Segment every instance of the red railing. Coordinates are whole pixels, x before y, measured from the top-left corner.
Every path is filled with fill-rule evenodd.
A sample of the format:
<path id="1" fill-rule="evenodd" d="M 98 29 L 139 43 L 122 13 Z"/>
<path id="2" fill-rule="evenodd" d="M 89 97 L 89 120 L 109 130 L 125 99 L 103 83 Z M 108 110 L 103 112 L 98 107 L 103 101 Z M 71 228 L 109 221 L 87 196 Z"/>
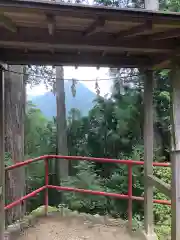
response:
<path id="1" fill-rule="evenodd" d="M 5 210 L 9 209 L 32 197 L 36 195 L 42 191 L 45 190 L 45 201 L 44 199 L 45 207 L 45 212 L 47 216 L 48 206 L 48 189 L 54 189 L 64 191 L 71 191 L 90 194 L 97 195 L 112 197 L 113 197 L 121 199 L 128 199 L 128 218 L 129 226 L 131 226 L 132 222 L 132 200 L 144 201 L 144 197 L 133 196 L 132 193 L 132 166 L 135 165 L 144 165 L 144 162 L 141 161 L 127 160 L 108 159 L 104 158 L 83 157 L 79 156 L 68 156 L 48 155 L 44 155 L 46 156 L 41 156 L 37 158 L 27 160 L 23 162 L 20 162 L 6 168 L 6 171 L 25 166 L 31 163 L 44 160 L 45 164 L 45 185 L 38 189 L 5 206 Z M 99 162 L 108 163 L 113 163 L 124 164 L 128 166 L 128 194 L 125 194 L 113 193 L 96 191 L 83 189 L 80 189 L 69 187 L 50 185 L 49 184 L 49 176 L 48 161 L 53 159 L 57 159 L 76 160 L 82 160 Z M 171 202 L 166 200 L 162 200 L 154 199 L 153 202 L 159 204 L 171 205 Z M 170 167 L 170 163 L 161 163 L 155 162 L 154 161 L 153 166 L 162 167 Z"/>

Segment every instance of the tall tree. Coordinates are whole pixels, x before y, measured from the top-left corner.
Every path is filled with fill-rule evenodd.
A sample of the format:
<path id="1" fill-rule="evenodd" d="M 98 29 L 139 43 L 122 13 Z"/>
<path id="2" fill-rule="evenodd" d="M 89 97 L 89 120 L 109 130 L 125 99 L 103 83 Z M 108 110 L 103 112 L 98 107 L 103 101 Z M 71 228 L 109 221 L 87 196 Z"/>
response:
<path id="1" fill-rule="evenodd" d="M 64 82 L 64 70 L 62 66 L 58 67 L 56 67 L 56 93 L 57 113 L 57 132 L 58 150 L 58 154 L 62 155 L 66 155 L 68 154 L 67 141 L 67 134 L 66 115 L 65 99 Z M 58 168 L 60 176 L 60 178 L 64 178 L 68 176 L 69 166 L 69 164 L 67 160 L 61 159 L 63 160 L 57 160 L 59 161 Z"/>
<path id="2" fill-rule="evenodd" d="M 8 66 L 9 70 L 5 75 L 5 110 L 6 108 L 5 115 L 5 150 L 8 155 L 11 164 L 13 164 L 24 160 L 24 127 L 25 105 L 25 89 L 24 74 L 23 76 L 24 71 L 24 67 L 18 66 Z M 25 182 L 24 169 L 20 168 L 15 170 L 10 171 L 6 176 L 6 197 L 10 202 L 16 200 L 24 195 L 25 189 Z M 20 219 L 20 218 L 23 213 L 23 209 L 20 205 L 7 212 L 8 216 L 8 223 L 11 223 L 11 221 Z"/>

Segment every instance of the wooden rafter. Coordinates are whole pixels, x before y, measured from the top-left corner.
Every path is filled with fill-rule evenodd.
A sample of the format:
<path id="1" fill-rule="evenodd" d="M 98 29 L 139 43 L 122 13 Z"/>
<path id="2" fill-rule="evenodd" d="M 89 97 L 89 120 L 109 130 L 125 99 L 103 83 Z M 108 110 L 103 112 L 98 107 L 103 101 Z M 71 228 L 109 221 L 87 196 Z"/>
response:
<path id="1" fill-rule="evenodd" d="M 117 9 L 110 7 L 88 6 L 77 4 L 66 4 L 62 2 L 52 1 L 26 1 L 12 0 L 14 1 L 1 0 L 0 5 L 1 11 L 7 12 L 9 9 L 22 12 L 34 10 L 41 12 L 42 10 L 45 12 L 56 12 L 56 15 L 61 16 L 67 16 L 85 18 L 89 19 L 93 16 L 108 16 L 108 20 L 115 21 L 129 21 L 131 22 L 142 23 L 142 19 L 153 18 L 160 23 L 166 25 L 170 20 L 172 24 L 179 22 L 179 15 L 174 13 L 167 13 L 161 12 L 147 11 L 143 9 L 123 9 L 121 8 Z"/>
<path id="2" fill-rule="evenodd" d="M 99 17 L 99 18 L 95 21 L 83 32 L 83 36 L 89 36 L 99 31 L 103 28 L 104 28 L 105 24 L 105 22 L 106 22 L 104 18 Z"/>
<path id="3" fill-rule="evenodd" d="M 176 28 L 178 29 L 173 29 L 171 30 L 158 33 L 154 34 L 155 35 L 150 36 L 152 40 L 159 40 L 168 39 L 180 37 L 180 28 Z"/>
<path id="4" fill-rule="evenodd" d="M 174 28 L 179 28 L 180 20 L 179 14 L 167 14 L 142 10 L 122 9 L 118 9 L 96 6 L 85 6 L 75 5 L 53 2 L 43 2 L 35 1 L 29 2 L 16 0 L 10 1 L 0 0 L 0 6 L 3 20 L 5 27 L 0 24 L 0 48 L 7 49 L 8 55 L 11 48 L 22 51 L 27 49 L 34 52 L 33 57 L 40 59 L 41 50 L 43 55 L 49 54 L 57 56 L 57 52 L 67 52 L 69 58 L 76 60 L 74 53 L 79 51 L 83 54 L 79 54 L 78 61 L 83 62 L 84 57 L 89 64 L 95 64 L 96 60 L 100 62 L 100 57 L 95 58 L 86 59 L 83 53 L 86 52 L 89 58 L 89 52 L 93 53 L 98 52 L 103 59 L 102 64 L 108 65 L 110 56 L 113 63 L 117 64 L 118 53 L 121 61 L 123 54 L 128 53 L 125 60 L 126 67 L 129 60 L 129 66 L 134 66 L 131 60 L 136 55 L 152 59 L 154 64 L 162 64 L 166 59 L 170 59 L 173 52 L 179 45 L 179 42 L 174 40 Z M 162 41 L 152 41 L 152 37 L 158 37 L 158 32 L 163 28 L 169 35 L 162 38 Z M 46 16 L 46 28 L 44 28 L 44 23 L 42 20 Z M 123 24 L 125 30 L 118 32 Z M 151 34 L 152 27 L 155 34 Z M 9 19 L 4 20 L 4 16 L 8 17 Z M 91 23 L 87 28 L 87 22 Z M 163 59 L 157 59 L 159 55 Z M 115 37 L 112 35 L 117 32 Z M 167 58 L 163 58 L 166 54 Z M 122 66 L 121 62 L 118 66 Z M 13 22 L 8 20 L 13 19 Z M 18 34 L 16 32 L 18 27 Z"/>
<path id="5" fill-rule="evenodd" d="M 152 22 L 151 20 L 147 20 L 145 23 L 131 28 L 127 30 L 121 31 L 113 36 L 117 39 L 118 38 L 122 38 L 134 36 L 139 35 L 145 31 L 153 30 L 152 29 Z"/>
<path id="6" fill-rule="evenodd" d="M 67 65 L 75 65 L 73 64 L 88 66 L 86 65 L 108 67 L 106 66 L 113 67 L 135 67 L 139 66 L 146 67 L 152 66 L 152 62 L 151 59 L 145 57 L 133 56 L 132 56 L 130 60 L 129 58 L 123 55 L 115 55 L 117 56 L 107 54 L 103 56 L 100 52 L 95 53 L 89 52 L 82 52 L 79 54 L 76 52 L 72 53 L 72 52 L 67 53 L 61 52 L 54 52 L 54 54 L 49 54 L 49 52 L 42 52 L 40 51 L 38 55 L 37 52 L 29 51 L 28 50 L 28 54 L 24 53 L 24 51 L 19 51 L 11 50 L 7 52 L 7 51 L 3 49 L 1 50 L 0 51 L 0 60 L 7 62 L 8 64 L 12 64 L 15 60 L 17 64 L 29 64 L 27 63 L 36 64 L 40 64 Z"/>
<path id="7" fill-rule="evenodd" d="M 101 51 L 114 52 L 120 51 L 127 52 L 141 52 L 171 53 L 176 46 L 170 41 L 164 41 L 163 43 L 159 42 L 160 43 L 149 41 L 145 41 L 138 37 L 136 41 L 132 39 L 124 40 L 118 39 L 115 41 L 110 38 L 108 34 L 100 34 L 97 36 L 89 36 L 88 38 L 84 38 L 80 32 L 74 32 L 72 37 L 72 31 L 56 31 L 53 36 L 47 35 L 47 30 L 42 28 L 24 28 L 20 27 L 18 33 L 19 34 L 13 34 L 8 31 L 4 31 L 0 28 L 1 35 L 0 40 L 0 46 L 8 47 L 13 47 L 43 49 L 55 48 L 56 49 L 72 49 Z"/>
<path id="8" fill-rule="evenodd" d="M 0 14 L 0 22 L 5 28 L 14 33 L 17 32 L 17 28 L 15 24 L 13 23 L 11 19 L 7 17 L 3 14 Z"/>

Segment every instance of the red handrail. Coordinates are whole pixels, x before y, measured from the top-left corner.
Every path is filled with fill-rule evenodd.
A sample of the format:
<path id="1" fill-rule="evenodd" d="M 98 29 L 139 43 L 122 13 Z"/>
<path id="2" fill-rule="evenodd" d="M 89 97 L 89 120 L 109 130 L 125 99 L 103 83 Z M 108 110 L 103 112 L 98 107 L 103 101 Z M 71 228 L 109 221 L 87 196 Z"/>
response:
<path id="1" fill-rule="evenodd" d="M 132 196 L 132 166 L 135 165 L 144 165 L 144 161 L 126 160 L 111 159 L 103 158 L 84 157 L 80 156 L 71 156 L 49 155 L 45 155 L 36 158 L 27 160 L 23 162 L 20 162 L 10 166 L 5 169 L 6 171 L 28 165 L 31 163 L 44 160 L 45 164 L 45 185 L 42 187 L 30 193 L 11 203 L 6 206 L 5 205 L 5 210 L 9 209 L 32 197 L 36 195 L 40 192 L 45 190 L 45 212 L 47 215 L 48 207 L 48 189 L 54 189 L 62 191 L 71 191 L 90 194 L 97 195 L 112 197 L 123 199 L 128 199 L 128 218 L 129 226 L 131 229 L 132 221 L 132 200 L 144 201 L 143 197 Z M 49 185 L 49 176 L 48 161 L 53 159 L 57 159 L 76 160 L 82 160 L 99 162 L 124 164 L 128 166 L 128 194 L 122 194 L 105 192 L 89 190 L 85 189 L 80 189 L 69 187 L 59 186 Z M 162 200 L 154 199 L 153 202 L 156 203 L 160 204 L 171 205 L 171 202 L 166 200 Z M 153 166 L 166 167 L 170 167 L 170 163 L 161 163 L 155 162 L 154 161 Z"/>
<path id="2" fill-rule="evenodd" d="M 144 163 L 143 161 L 127 160 L 109 159 L 107 158 L 97 158 L 91 157 L 73 156 L 69 156 L 51 155 L 46 155 L 42 156 L 24 161 L 23 162 L 19 162 L 13 165 L 6 167 L 6 170 L 10 170 L 13 169 L 30 164 L 31 163 L 39 161 L 46 159 L 58 159 L 75 160 L 80 160 L 91 161 L 109 163 L 115 163 L 129 165 L 144 165 Z M 170 167 L 170 163 L 165 163 L 153 162 L 153 166 L 166 167 Z"/>

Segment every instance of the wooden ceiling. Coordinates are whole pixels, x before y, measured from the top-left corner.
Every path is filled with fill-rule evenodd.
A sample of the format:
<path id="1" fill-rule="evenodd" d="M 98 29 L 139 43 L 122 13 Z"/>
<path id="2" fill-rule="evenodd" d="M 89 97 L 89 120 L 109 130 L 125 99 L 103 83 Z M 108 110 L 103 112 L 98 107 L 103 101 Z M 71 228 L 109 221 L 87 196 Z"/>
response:
<path id="1" fill-rule="evenodd" d="M 169 63 L 172 58 L 179 55 L 180 39 L 180 14 L 176 13 L 155 12 L 142 10 L 109 8 L 79 5 L 71 5 L 47 1 L 0 0 L 0 61 L 12 64 L 41 64 L 64 65 L 89 65 L 119 67 L 169 67 Z"/>

